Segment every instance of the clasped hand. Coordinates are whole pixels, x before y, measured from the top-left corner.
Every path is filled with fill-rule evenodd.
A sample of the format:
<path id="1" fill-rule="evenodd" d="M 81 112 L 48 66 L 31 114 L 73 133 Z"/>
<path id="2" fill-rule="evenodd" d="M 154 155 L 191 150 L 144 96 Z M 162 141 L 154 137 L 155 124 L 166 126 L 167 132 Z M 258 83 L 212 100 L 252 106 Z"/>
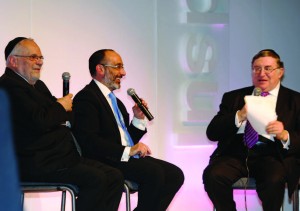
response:
<path id="1" fill-rule="evenodd" d="M 140 142 L 141 143 L 138 143 L 131 147 L 129 155 L 132 156 L 137 155 L 141 155 L 139 156 L 144 157 L 151 154 L 151 151 L 149 147 L 145 144 Z"/>
<path id="2" fill-rule="evenodd" d="M 67 112 L 72 111 L 72 105 L 73 99 L 72 101 L 73 94 L 69 94 L 61 98 L 56 99 L 58 100 L 56 101 L 61 104 Z"/>

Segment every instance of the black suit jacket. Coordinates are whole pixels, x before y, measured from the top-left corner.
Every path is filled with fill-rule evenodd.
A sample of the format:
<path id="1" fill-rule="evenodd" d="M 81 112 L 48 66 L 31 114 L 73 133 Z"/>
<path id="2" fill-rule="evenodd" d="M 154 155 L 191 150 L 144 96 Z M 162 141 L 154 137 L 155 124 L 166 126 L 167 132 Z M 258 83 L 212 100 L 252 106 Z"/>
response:
<path id="1" fill-rule="evenodd" d="M 92 80 L 89 84 L 84 87 L 80 92 L 78 92 L 74 98 L 73 105 L 74 105 L 73 109 L 75 117 L 75 122 L 74 133 L 82 148 L 83 156 L 111 164 L 116 162 L 120 162 L 125 147 L 121 143 L 121 138 L 117 123 L 114 114 L 105 97 L 94 81 Z M 123 116 L 125 124 L 133 140 L 134 144 L 138 143 L 139 141 L 146 132 L 138 129 L 128 122 L 130 122 L 129 115 L 123 103 L 118 98 L 117 100 L 118 106 Z"/>
<path id="2" fill-rule="evenodd" d="M 72 166 L 79 161 L 80 158 L 75 149 L 70 130 L 61 124 L 66 122 L 66 120 L 71 121 L 71 114 L 64 109 L 60 104 L 56 102 L 56 98 L 52 95 L 46 86 L 42 81 L 38 80 L 34 87 L 13 71 L 6 67 L 5 73 L 0 77 L 0 87 L 4 88 L 9 95 L 11 106 L 14 141 L 20 169 L 21 176 L 30 172 L 33 174 L 37 173 L 38 174 Z"/>
<path id="3" fill-rule="evenodd" d="M 237 134 L 238 129 L 235 124 L 235 118 L 236 112 L 244 107 L 244 96 L 252 94 L 254 87 L 252 86 L 225 93 L 223 96 L 219 111 L 210 123 L 207 129 L 207 137 L 212 141 L 218 141 L 218 145 L 211 157 L 211 159 L 218 156 L 228 155 L 241 156 L 241 157 L 245 156 L 247 150 L 243 143 L 243 134 Z M 300 93 L 287 88 L 283 86 L 280 86 L 276 107 L 277 119 L 283 123 L 285 128 L 289 133 L 291 142 L 288 150 L 283 149 L 282 144 L 279 140 L 275 140 L 277 151 L 288 172 L 289 193 L 291 194 L 295 186 L 298 182 L 300 168 L 297 160 L 300 154 Z"/>

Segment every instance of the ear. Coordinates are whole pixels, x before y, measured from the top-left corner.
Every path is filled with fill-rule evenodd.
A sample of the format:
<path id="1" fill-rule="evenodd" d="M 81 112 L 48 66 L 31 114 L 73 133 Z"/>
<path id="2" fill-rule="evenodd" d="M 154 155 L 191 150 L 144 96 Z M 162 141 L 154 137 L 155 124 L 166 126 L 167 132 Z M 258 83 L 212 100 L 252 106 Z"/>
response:
<path id="1" fill-rule="evenodd" d="M 7 61 L 8 65 L 12 67 L 17 67 L 17 63 L 18 65 L 17 61 L 18 61 L 17 57 L 10 55 L 9 57 L 8 55 Z"/>
<path id="2" fill-rule="evenodd" d="M 101 77 L 104 77 L 105 73 L 105 69 L 103 65 L 99 64 L 96 66 L 96 74 Z"/>
<path id="3" fill-rule="evenodd" d="M 284 68 L 280 68 L 279 71 L 278 75 L 280 79 L 282 79 L 284 75 L 285 69 Z"/>

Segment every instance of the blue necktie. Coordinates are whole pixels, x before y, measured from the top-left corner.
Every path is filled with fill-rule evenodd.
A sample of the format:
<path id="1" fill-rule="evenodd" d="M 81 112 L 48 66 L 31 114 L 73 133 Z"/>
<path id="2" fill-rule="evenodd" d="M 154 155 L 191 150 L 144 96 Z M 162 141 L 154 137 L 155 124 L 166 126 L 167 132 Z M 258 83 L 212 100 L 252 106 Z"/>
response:
<path id="1" fill-rule="evenodd" d="M 120 125 L 124 132 L 126 141 L 127 141 L 128 146 L 132 147 L 134 144 L 130 135 L 125 125 L 123 117 L 118 107 L 117 102 L 116 96 L 111 92 L 109 95 L 110 99 L 111 99 L 113 108 L 118 125 Z M 132 156 L 135 158 L 139 158 L 139 156 L 137 155 Z"/>
<path id="2" fill-rule="evenodd" d="M 252 148 L 258 141 L 258 137 L 259 137 L 257 132 L 256 132 L 248 120 L 245 127 L 244 136 L 244 140 L 245 144 L 248 148 Z M 261 95 L 263 97 L 267 97 L 265 96 L 269 95 L 269 92 L 262 92 Z"/>

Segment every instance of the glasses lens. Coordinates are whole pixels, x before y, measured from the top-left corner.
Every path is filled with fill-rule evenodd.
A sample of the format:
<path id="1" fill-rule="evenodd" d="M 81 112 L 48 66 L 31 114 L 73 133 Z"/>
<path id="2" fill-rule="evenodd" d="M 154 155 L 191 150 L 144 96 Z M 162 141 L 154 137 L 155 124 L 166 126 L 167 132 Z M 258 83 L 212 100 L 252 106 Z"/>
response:
<path id="1" fill-rule="evenodd" d="M 31 55 L 33 56 L 29 56 L 29 58 L 32 62 L 33 61 L 43 60 L 45 58 L 42 56 Z"/>

